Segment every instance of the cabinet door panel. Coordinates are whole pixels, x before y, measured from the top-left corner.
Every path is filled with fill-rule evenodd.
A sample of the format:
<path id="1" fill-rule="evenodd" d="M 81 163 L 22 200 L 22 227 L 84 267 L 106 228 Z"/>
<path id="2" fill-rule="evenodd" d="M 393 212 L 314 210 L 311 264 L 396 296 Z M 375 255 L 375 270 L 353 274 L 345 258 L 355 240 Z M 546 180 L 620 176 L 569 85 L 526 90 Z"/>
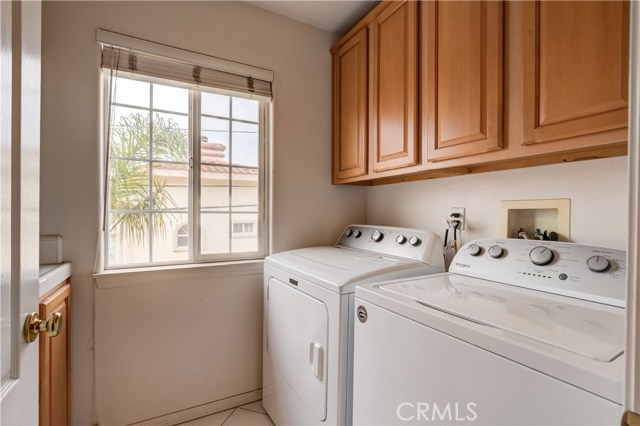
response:
<path id="1" fill-rule="evenodd" d="M 39 307 L 39 315 L 41 319 L 46 319 L 53 313 L 58 312 L 62 314 L 63 322 L 60 332 L 57 336 L 52 338 L 43 333 L 38 337 L 40 348 L 40 392 L 39 399 L 40 425 L 44 426 L 53 425 L 69 425 L 69 353 L 70 303 L 70 284 L 67 283 L 42 300 Z"/>
<path id="2" fill-rule="evenodd" d="M 503 75 L 503 2 L 456 1 L 452 2 L 427 2 L 421 15 L 423 68 L 422 73 L 423 139 L 427 141 L 427 161 L 436 161 L 492 151 L 502 147 Z"/>
<path id="3" fill-rule="evenodd" d="M 371 145 L 373 171 L 382 171 L 418 164 L 417 118 L 417 18 L 417 2 L 407 1 L 393 3 L 370 23 L 371 43 L 370 51 L 371 63 L 371 80 L 370 84 L 371 102 L 370 112 L 371 116 Z"/>
<path id="4" fill-rule="evenodd" d="M 615 1 L 554 2 L 546 1 L 525 4 L 523 88 L 524 102 L 523 141 L 525 145 L 556 140 L 625 127 L 627 123 L 628 85 L 628 36 L 629 2 Z"/>
<path id="5" fill-rule="evenodd" d="M 334 134 L 333 149 L 333 163 L 334 179 L 337 180 L 367 175 L 367 33 L 364 29 L 340 48 L 334 56 L 334 65 L 333 130 Z"/>

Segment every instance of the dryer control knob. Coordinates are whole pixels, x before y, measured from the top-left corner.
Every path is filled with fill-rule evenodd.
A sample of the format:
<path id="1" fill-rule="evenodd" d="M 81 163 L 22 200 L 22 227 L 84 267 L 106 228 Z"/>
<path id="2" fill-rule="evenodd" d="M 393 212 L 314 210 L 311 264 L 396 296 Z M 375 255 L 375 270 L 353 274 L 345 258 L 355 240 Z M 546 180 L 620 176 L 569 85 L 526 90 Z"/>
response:
<path id="1" fill-rule="evenodd" d="M 398 235 L 400 236 L 396 237 L 396 241 L 398 244 L 402 244 L 406 243 L 407 239 L 404 235 Z"/>
<path id="2" fill-rule="evenodd" d="M 468 253 L 472 256 L 479 256 L 482 250 L 480 246 L 474 243 L 475 244 L 470 244 L 467 249 Z"/>
<path id="3" fill-rule="evenodd" d="M 381 231 L 377 230 L 371 234 L 371 238 L 374 242 L 378 242 L 382 240 L 383 239 L 383 235 Z"/>
<path id="4" fill-rule="evenodd" d="M 504 251 L 502 247 L 498 245 L 492 245 L 488 250 L 489 255 L 493 258 L 499 258 L 503 255 Z"/>
<path id="5" fill-rule="evenodd" d="M 605 257 L 596 255 L 589 258 L 586 263 L 589 270 L 600 273 L 605 272 L 610 268 L 610 262 Z"/>
<path id="6" fill-rule="evenodd" d="M 549 264 L 553 260 L 554 256 L 553 252 L 549 248 L 542 246 L 537 246 L 532 249 L 529 254 L 530 259 L 532 263 L 539 266 L 543 266 Z"/>
<path id="7" fill-rule="evenodd" d="M 356 230 L 353 231 L 353 234 L 355 238 L 359 238 L 361 235 L 361 231 L 356 229 Z"/>
<path id="8" fill-rule="evenodd" d="M 409 244 L 410 244 L 413 246 L 419 246 L 421 243 L 421 239 L 416 236 L 411 236 L 409 240 Z"/>

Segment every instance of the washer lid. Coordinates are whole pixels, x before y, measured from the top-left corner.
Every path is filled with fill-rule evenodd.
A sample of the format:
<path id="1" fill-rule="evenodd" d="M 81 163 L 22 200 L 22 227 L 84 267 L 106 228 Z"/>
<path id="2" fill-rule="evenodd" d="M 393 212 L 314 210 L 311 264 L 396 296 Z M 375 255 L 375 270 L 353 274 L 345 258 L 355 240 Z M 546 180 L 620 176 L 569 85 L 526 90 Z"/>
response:
<path id="1" fill-rule="evenodd" d="M 443 274 L 430 277 L 377 286 L 379 290 L 410 299 L 426 307 L 435 309 L 473 322 L 508 331 L 521 336 L 551 345 L 597 361 L 611 361 L 620 355 L 624 348 L 624 309 L 596 303 L 496 283 L 489 281 L 452 274 Z"/>
<path id="2" fill-rule="evenodd" d="M 425 264 L 416 261 L 398 258 L 387 257 L 372 253 L 352 249 L 323 246 L 294 250 L 275 254 L 267 257 L 266 261 L 283 269 L 296 272 L 307 277 L 311 280 L 335 291 L 350 284 L 365 282 L 370 278 L 376 277 L 390 272 L 403 270 Z"/>

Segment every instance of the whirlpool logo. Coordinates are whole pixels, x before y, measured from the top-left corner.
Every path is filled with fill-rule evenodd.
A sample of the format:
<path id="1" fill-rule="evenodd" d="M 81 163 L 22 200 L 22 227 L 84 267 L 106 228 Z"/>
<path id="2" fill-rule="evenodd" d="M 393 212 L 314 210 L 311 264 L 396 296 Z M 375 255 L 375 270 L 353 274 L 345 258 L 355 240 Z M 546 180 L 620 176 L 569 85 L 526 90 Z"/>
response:
<path id="1" fill-rule="evenodd" d="M 471 266 L 471 265 L 464 263 L 456 262 L 455 265 L 461 268 L 470 268 Z"/>
<path id="2" fill-rule="evenodd" d="M 430 403 L 426 402 L 403 402 L 398 405 L 396 412 L 398 419 L 404 422 L 413 422 L 417 421 L 434 422 L 474 422 L 478 417 L 477 410 L 477 404 L 474 402 L 463 403 L 455 402 L 448 402 L 445 404 L 439 404 L 435 402 Z"/>

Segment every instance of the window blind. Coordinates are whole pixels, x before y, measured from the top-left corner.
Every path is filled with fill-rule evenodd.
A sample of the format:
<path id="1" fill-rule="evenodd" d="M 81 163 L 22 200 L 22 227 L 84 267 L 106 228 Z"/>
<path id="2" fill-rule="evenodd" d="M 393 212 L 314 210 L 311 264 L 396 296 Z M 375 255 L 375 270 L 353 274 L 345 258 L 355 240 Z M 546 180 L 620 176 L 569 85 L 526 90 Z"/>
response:
<path id="1" fill-rule="evenodd" d="M 166 79 L 181 83 L 190 87 L 208 87 L 270 100 L 272 99 L 272 79 L 269 79 L 270 71 L 231 62 L 167 46 L 102 31 L 98 36 L 98 40 L 102 46 L 101 67 L 105 70 L 116 70 L 123 73 L 138 74 L 153 78 Z M 216 62 L 220 63 L 220 67 L 216 67 Z M 111 42 L 105 39 L 113 38 Z M 233 68 L 241 72 L 234 72 Z"/>

